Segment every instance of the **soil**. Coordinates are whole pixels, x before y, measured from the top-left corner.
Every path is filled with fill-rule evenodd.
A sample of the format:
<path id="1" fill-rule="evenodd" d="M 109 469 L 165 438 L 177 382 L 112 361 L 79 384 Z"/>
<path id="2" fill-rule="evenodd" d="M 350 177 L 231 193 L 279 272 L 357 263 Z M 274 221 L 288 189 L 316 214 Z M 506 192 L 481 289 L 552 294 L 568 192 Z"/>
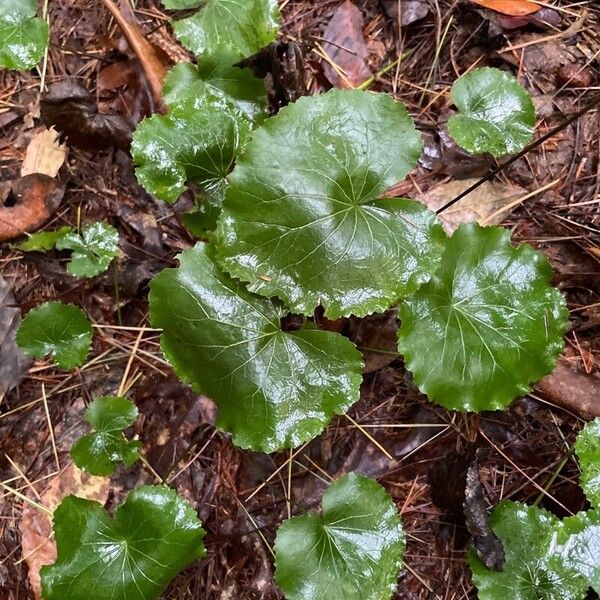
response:
<path id="1" fill-rule="evenodd" d="M 60 300 L 81 306 L 96 326 L 92 351 L 83 367 L 66 374 L 46 360 L 35 361 L 19 386 L 8 393 L 0 402 L 0 480 L 33 499 L 69 466 L 72 441 L 86 430 L 81 416 L 92 398 L 114 394 L 123 380 L 141 415 L 131 433 L 141 438 L 145 461 L 113 475 L 107 507 L 112 510 L 134 486 L 165 480 L 196 507 L 206 530 L 207 556 L 179 574 L 164 594 L 164 599 L 281 599 L 274 584 L 271 548 L 277 527 L 289 515 L 317 509 L 327 481 L 351 469 L 376 478 L 391 494 L 402 516 L 407 536 L 406 567 L 401 573 L 395 598 L 456 600 L 476 597 L 465 560 L 469 539 L 461 507 L 466 456 L 476 445 L 485 500 L 490 507 L 505 498 L 531 503 L 541 495 L 540 505 L 560 515 L 585 508 L 571 447 L 584 420 L 536 392 L 518 400 L 506 411 L 475 415 L 449 412 L 428 402 L 413 385 L 400 359 L 392 355 L 397 320 L 394 312 L 334 324 L 336 328 L 370 350 L 361 398 L 346 417 L 338 417 L 319 438 L 291 453 L 262 454 L 239 450 L 214 426 L 215 407 L 209 399 L 195 395 L 176 379 L 160 351 L 159 333 L 150 329 L 147 312 L 148 281 L 158 271 L 176 264 L 175 255 L 195 242 L 179 219 L 191 200 L 186 196 L 173 206 L 153 199 L 137 184 L 130 154 L 119 148 L 81 149 L 72 146 L 60 176 L 66 187 L 63 201 L 45 229 L 99 220 L 113 224 L 120 233 L 121 256 L 105 274 L 89 280 L 75 279 L 64 271 L 64 253 L 24 254 L 5 244 L 0 249 L 0 271 L 23 314 L 43 301 Z M 384 74 L 376 75 L 371 89 L 388 93 L 405 103 L 428 141 L 424 159 L 399 189 L 404 196 L 414 197 L 454 178 L 480 177 L 494 161 L 470 157 L 449 143 L 444 125 L 452 111 L 448 90 L 455 79 L 473 66 L 491 65 L 513 71 L 536 99 L 539 137 L 588 101 L 599 87 L 600 8 L 596 3 L 559 0 L 546 22 L 519 23 L 463 0 L 402 1 L 409 14 L 400 14 L 395 0 L 354 0 L 363 17 L 363 35 L 369 55 L 360 58 L 374 75 L 404 52 L 410 55 Z M 515 242 L 529 242 L 549 256 L 572 313 L 564 354 L 571 367 L 591 377 L 600 372 L 600 113 L 596 109 L 537 148 L 497 177 L 501 183 L 536 190 L 558 179 L 558 183 L 516 207 L 504 220 Z M 113 112 L 135 122 L 155 109 L 139 63 L 101 1 L 52 0 L 48 5 L 52 34 L 44 86 L 73 77 L 95 95 L 102 112 Z M 28 143 L 39 129 L 40 73 L 35 69 L 28 73 L 0 72 L 1 182 L 16 178 Z M 285 0 L 282 36 L 303 46 L 309 94 L 331 88 L 323 66 L 323 34 L 341 0 Z M 34 598 L 21 550 L 22 499 L 5 490 L 0 503 L 0 599 Z M 170 33 L 167 17 L 158 1 L 137 1 L 134 16 L 167 63 L 187 58 Z"/>

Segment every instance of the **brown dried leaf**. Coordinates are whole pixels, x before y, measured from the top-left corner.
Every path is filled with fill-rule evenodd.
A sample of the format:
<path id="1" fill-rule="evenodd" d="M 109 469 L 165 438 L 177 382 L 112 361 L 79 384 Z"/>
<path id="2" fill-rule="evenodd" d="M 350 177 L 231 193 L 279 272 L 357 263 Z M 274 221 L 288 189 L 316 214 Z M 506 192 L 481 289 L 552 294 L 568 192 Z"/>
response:
<path id="1" fill-rule="evenodd" d="M 56 546 L 52 534 L 52 524 L 49 516 L 28 504 L 24 505 L 20 527 L 22 539 L 22 554 L 28 566 L 29 581 L 36 600 L 41 600 L 41 584 L 39 571 L 42 566 L 53 563 L 56 559 Z M 97 501 L 104 505 L 107 501 L 110 488 L 110 479 L 93 476 L 80 470 L 72 463 L 52 479 L 48 487 L 41 495 L 40 503 L 53 511 L 59 505 L 63 498 L 71 494 L 87 499 Z"/>
<path id="2" fill-rule="evenodd" d="M 21 176 L 37 173 L 43 174 L 52 177 L 56 177 L 66 158 L 67 152 L 67 145 L 59 143 L 59 133 L 52 129 L 44 129 L 32 139 L 27 148 L 25 158 L 22 164 L 21 171 Z"/>
<path id="3" fill-rule="evenodd" d="M 328 62 L 323 62 L 323 67 L 326 77 L 334 86 L 345 88 L 355 87 L 373 75 L 366 63 L 369 53 L 363 34 L 363 20 L 362 13 L 350 0 L 346 0 L 334 13 L 324 33 L 323 49 L 334 64 L 338 67 L 342 74 Z"/>
<path id="4" fill-rule="evenodd" d="M 521 16 L 533 13 L 539 10 L 541 6 L 528 0 L 470 0 L 474 3 L 493 10 L 500 13 L 513 16 Z"/>

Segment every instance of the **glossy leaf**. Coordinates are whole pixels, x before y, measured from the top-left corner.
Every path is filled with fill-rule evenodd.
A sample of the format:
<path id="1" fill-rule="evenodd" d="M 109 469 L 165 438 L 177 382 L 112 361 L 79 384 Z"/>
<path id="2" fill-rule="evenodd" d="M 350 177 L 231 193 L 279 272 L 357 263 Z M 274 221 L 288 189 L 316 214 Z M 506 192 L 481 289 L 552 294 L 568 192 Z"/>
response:
<path id="1" fill-rule="evenodd" d="M 205 553 L 202 541 L 204 532 L 194 510 L 172 490 L 164 486 L 146 486 L 133 490 L 111 518 L 99 503 L 72 496 L 65 498 L 54 513 L 54 529 L 56 538 L 58 557 L 55 563 L 41 568 L 42 589 L 44 600 L 88 600 L 92 599 L 129 600 L 156 600 L 173 577 L 192 561 Z"/>
<path id="2" fill-rule="evenodd" d="M 49 30 L 46 21 L 35 16 L 37 9 L 37 0 L 0 0 L 0 67 L 24 70 L 33 68 L 43 57 L 48 44 Z"/>
<path id="3" fill-rule="evenodd" d="M 531 141 L 535 125 L 535 109 L 530 96 L 513 76 L 494 68 L 478 68 L 457 79 L 452 88 L 452 100 L 459 110 L 459 114 L 452 116 L 448 122 L 448 131 L 459 146 L 474 154 L 489 153 L 496 157 L 502 156 L 520 151 Z"/>
<path id="4" fill-rule="evenodd" d="M 581 471 L 580 484 L 592 506 L 596 508 L 600 508 L 600 418 L 596 418 L 595 420 L 587 423 L 577 437 L 574 449 L 578 459 Z"/>
<path id="5" fill-rule="evenodd" d="M 190 51 L 203 59 L 210 58 L 216 62 L 230 66 L 255 53 L 275 40 L 277 36 L 280 17 L 277 0 L 206 0 L 198 11 L 191 16 L 174 22 L 173 29 L 180 42 Z M 181 8 L 182 0 L 170 0 L 163 2 L 167 8 Z M 191 3 L 187 0 L 183 0 L 188 7 Z"/>
<path id="6" fill-rule="evenodd" d="M 85 419 L 92 426 L 93 430 L 76 441 L 71 450 L 71 455 L 76 465 L 94 475 L 101 476 L 113 474 L 118 462 L 130 466 L 139 458 L 140 441 L 126 439 L 123 434 L 123 430 L 133 424 L 138 414 L 137 408 L 132 401 L 122 397 L 102 397 L 94 400 L 89 406 L 85 414 Z"/>
<path id="7" fill-rule="evenodd" d="M 532 384 L 553 370 L 562 348 L 568 313 L 562 293 L 550 286 L 552 271 L 546 258 L 528 245 L 511 246 L 509 230 L 466 223 L 460 226 L 448 241 L 440 266 L 432 279 L 400 306 L 399 349 L 420 390 L 433 401 L 453 410 L 476 411 L 502 409 L 518 396 L 525 394 Z"/>
<path id="8" fill-rule="evenodd" d="M 88 278 L 93 277 L 105 271 L 113 260 L 118 254 L 119 235 L 116 229 L 107 223 L 95 222 L 84 227 L 80 235 L 74 232 L 68 233 L 56 242 L 56 248 L 63 250 L 67 249 L 72 251 L 71 259 L 67 267 L 68 272 L 75 276 Z"/>
<path id="9" fill-rule="evenodd" d="M 333 90 L 325 94 L 303 98 L 283 109 L 256 131 L 232 173 L 217 231 L 217 258 L 225 270 L 249 284 L 249 289 L 262 295 L 279 297 L 295 312 L 309 314 L 321 303 L 330 319 L 352 314 L 359 316 L 386 309 L 400 297 L 413 291 L 430 276 L 439 263 L 444 234 L 434 216 L 419 203 L 403 199 L 380 198 L 381 194 L 394 183 L 403 179 L 415 164 L 421 151 L 420 137 L 404 107 L 386 95 L 346 90 Z"/>
<path id="10" fill-rule="evenodd" d="M 64 226 L 55 230 L 47 231 L 42 231 L 28 236 L 27 240 L 15 246 L 18 249 L 22 251 L 47 251 L 56 247 L 57 242 L 63 238 L 68 233 L 72 232 L 72 228 L 69 226 Z"/>
<path id="11" fill-rule="evenodd" d="M 322 516 L 310 513 L 284 521 L 278 531 L 275 545 L 276 579 L 287 600 L 385 600 L 393 596 L 404 553 L 405 540 L 400 517 L 390 496 L 376 481 L 350 472 L 331 484 L 323 497 Z"/>
<path id="12" fill-rule="evenodd" d="M 163 329 L 161 340 L 163 351 L 180 378 L 191 384 L 194 390 L 212 398 L 219 407 L 217 426 L 233 434 L 234 443 L 244 448 L 267 452 L 298 445 L 313 438 L 321 432 L 335 414 L 342 414 L 358 399 L 361 380 L 361 356 L 352 343 L 338 334 L 306 326 L 296 331 L 282 331 L 279 319 L 287 313 L 271 301 L 248 292 L 244 286 L 221 272 L 212 260 L 212 247 L 199 244 L 179 256 L 180 268 L 164 270 L 152 280 L 149 298 L 152 325 Z"/>
<path id="13" fill-rule="evenodd" d="M 167 202 L 174 202 L 187 188 L 188 183 L 200 184 L 208 194 L 220 201 L 226 179 L 238 154 L 249 139 L 251 129 L 250 122 L 225 99 L 206 93 L 197 99 L 190 98 L 172 107 L 167 115 L 155 115 L 144 120 L 135 130 L 132 151 L 137 166 L 136 174 L 139 181 L 148 192 Z"/>
<path id="14" fill-rule="evenodd" d="M 88 354 L 92 338 L 92 326 L 82 311 L 77 307 L 56 302 L 47 302 L 30 311 L 22 322 L 17 332 L 16 339 L 18 346 L 29 356 L 35 358 L 41 358 L 49 354 L 53 356 L 56 363 L 60 368 L 67 370 L 83 364 Z"/>
<path id="15" fill-rule="evenodd" d="M 186 62 L 178 64 L 169 71 L 164 82 L 164 100 L 169 105 L 175 105 L 194 98 L 198 98 L 206 94 L 219 97 L 230 102 L 235 106 L 252 122 L 259 122 L 267 116 L 268 103 L 264 82 L 256 77 L 250 70 L 214 63 L 208 60 L 202 60 L 198 66 Z"/>
<path id="16" fill-rule="evenodd" d="M 468 560 L 473 574 L 473 581 L 477 588 L 479 600 L 583 600 L 588 586 L 587 582 L 578 574 L 556 560 L 558 555 L 557 543 L 558 535 L 561 524 L 558 518 L 543 509 L 509 501 L 502 501 L 493 511 L 490 518 L 490 525 L 503 543 L 506 560 L 503 571 L 496 571 L 486 568 L 471 549 Z"/>
<path id="17" fill-rule="evenodd" d="M 558 538 L 560 553 L 556 562 L 559 568 L 563 568 L 578 573 L 596 592 L 600 592 L 600 510 L 590 510 L 564 519 Z"/>

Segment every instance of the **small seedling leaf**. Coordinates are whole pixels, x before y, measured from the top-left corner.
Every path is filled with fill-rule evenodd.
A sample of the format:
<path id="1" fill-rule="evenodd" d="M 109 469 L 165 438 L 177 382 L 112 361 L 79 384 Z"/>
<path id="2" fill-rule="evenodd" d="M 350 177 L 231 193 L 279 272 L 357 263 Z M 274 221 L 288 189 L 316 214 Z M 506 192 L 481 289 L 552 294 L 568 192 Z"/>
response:
<path id="1" fill-rule="evenodd" d="M 49 354 L 53 356 L 56 363 L 60 368 L 68 370 L 81 365 L 85 361 L 91 344 L 92 334 L 92 326 L 82 311 L 77 307 L 56 302 L 46 302 L 30 311 L 22 322 L 17 332 L 16 339 L 18 346 L 28 355 L 33 358 L 41 358 Z"/>
<path id="2" fill-rule="evenodd" d="M 452 100 L 459 110 L 459 114 L 452 116 L 448 123 L 448 131 L 459 146 L 474 154 L 491 153 L 495 158 L 520 151 L 531 141 L 535 125 L 535 110 L 531 97 L 513 76 L 497 69 L 485 67 L 473 70 L 457 79 L 452 88 Z"/>
<path id="3" fill-rule="evenodd" d="M 212 63 L 208 60 L 202 60 L 198 66 L 188 63 L 181 63 L 172 68 L 168 73 L 164 82 L 164 99 L 165 103 L 172 106 L 194 98 L 198 98 L 206 94 L 223 98 L 233 104 L 252 122 L 258 123 L 267 116 L 268 103 L 264 82 L 256 77 L 249 69 L 243 69 L 238 67 Z"/>
<path id="4" fill-rule="evenodd" d="M 192 561 L 205 553 L 202 541 L 204 532 L 194 510 L 171 489 L 161 486 L 144 486 L 131 492 L 112 518 L 99 503 L 72 496 L 65 498 L 53 514 L 58 557 L 55 563 L 41 568 L 42 589 L 44 600 L 89 600 L 95 598 L 117 600 L 155 600 L 174 576 Z"/>
<path id="5" fill-rule="evenodd" d="M 558 554 L 557 541 L 561 524 L 559 519 L 545 510 L 510 501 L 502 501 L 493 511 L 490 518 L 490 526 L 503 543 L 506 559 L 503 571 L 496 571 L 486 568 L 472 549 L 468 559 L 473 575 L 473 581 L 478 589 L 478 600 L 582 600 L 589 585 L 580 575 L 557 560 Z"/>
<path id="6" fill-rule="evenodd" d="M 136 174 L 139 181 L 148 192 L 167 202 L 174 202 L 187 188 L 187 182 L 199 184 L 212 197 L 221 200 L 226 179 L 238 154 L 248 141 L 252 127 L 247 118 L 228 101 L 222 98 L 207 93 L 198 98 L 190 98 L 172 107 L 167 115 L 155 115 L 143 121 L 135 131 L 132 152 L 137 165 Z"/>
<path id="7" fill-rule="evenodd" d="M 592 506 L 596 508 L 600 508 L 600 418 L 596 418 L 594 421 L 588 422 L 578 435 L 575 444 L 574 449 L 578 459 L 581 471 L 580 482 L 581 487 L 585 493 L 587 498 Z"/>
<path id="8" fill-rule="evenodd" d="M 73 251 L 70 262 L 67 266 L 68 272 L 75 276 L 88 278 L 93 277 L 105 271 L 113 260 L 118 254 L 119 235 L 116 229 L 107 223 L 95 222 L 84 227 L 80 235 L 74 232 L 68 233 L 56 242 L 56 248 L 63 250 L 67 249 Z"/>
<path id="9" fill-rule="evenodd" d="M 405 540 L 401 520 L 395 505 L 389 495 L 375 480 L 350 472 L 331 484 L 322 499 L 322 515 L 306 514 L 284 521 L 278 531 L 275 545 L 276 579 L 287 600 L 384 600 L 392 598 L 403 559 Z"/>
<path id="10" fill-rule="evenodd" d="M 200 244 L 180 254 L 180 268 L 164 270 L 153 279 L 149 296 L 150 314 L 153 326 L 162 328 L 161 347 L 180 378 L 191 384 L 194 390 L 212 398 L 219 407 L 217 426 L 233 434 L 233 442 L 241 447 L 266 452 L 292 447 L 313 438 L 321 432 L 335 414 L 342 414 L 358 399 L 361 380 L 361 356 L 352 343 L 340 335 L 308 326 L 296 331 L 282 331 L 279 319 L 287 313 L 269 300 L 248 292 L 244 286 L 220 271 L 212 259 L 212 246 Z"/>
<path id="11" fill-rule="evenodd" d="M 15 246 L 19 250 L 28 252 L 31 251 L 47 251 L 56 247 L 57 242 L 63 238 L 67 234 L 72 232 L 72 228 L 68 226 L 64 226 L 58 229 L 50 231 L 42 231 L 28 236 L 27 240 Z"/>
<path id="12" fill-rule="evenodd" d="M 502 409 L 518 396 L 526 393 L 532 384 L 553 370 L 562 348 L 568 313 L 562 294 L 550 285 L 552 270 L 546 258 L 528 245 L 511 246 L 509 230 L 497 227 L 482 227 L 476 224 L 466 224 L 460 226 L 448 241 L 440 266 L 434 277 L 400 306 L 399 349 L 420 390 L 432 400 L 452 410 L 475 411 Z"/>
<path id="13" fill-rule="evenodd" d="M 404 178 L 417 161 L 421 150 L 421 139 L 403 105 L 383 94 L 344 90 L 333 90 L 325 94 L 303 98 L 282 110 L 256 130 L 245 152 L 241 155 L 231 176 L 217 230 L 217 257 L 222 267 L 233 276 L 249 283 L 249 289 L 262 295 L 280 297 L 294 312 L 311 314 L 321 302 L 328 317 L 335 318 L 352 314 L 359 316 L 386 309 L 400 297 L 411 292 L 428 279 L 439 263 L 444 236 L 441 226 L 432 214 L 419 203 L 404 199 L 380 198 L 381 194 L 394 183 Z"/>
<path id="14" fill-rule="evenodd" d="M 27 70 L 35 66 L 42 58 L 48 45 L 49 35 L 48 24 L 42 19 L 35 16 L 37 9 L 37 0 L 0 0 L 0 67 L 11 69 Z"/>
<path id="15" fill-rule="evenodd" d="M 207 0 L 199 10 L 191 16 L 174 22 L 173 29 L 180 42 L 189 50 L 203 60 L 209 58 L 214 61 L 229 66 L 255 53 L 275 40 L 277 35 L 280 21 L 280 16 L 277 0 Z M 164 3 L 167 8 L 181 8 L 183 3 L 188 7 L 192 5 L 191 0 L 168 0 Z"/>
<path id="16" fill-rule="evenodd" d="M 102 397 L 94 400 L 90 405 L 85 414 L 85 418 L 94 430 L 76 441 L 71 450 L 71 455 L 76 465 L 94 475 L 105 476 L 113 473 L 118 463 L 123 463 L 130 467 L 139 457 L 140 442 L 126 439 L 123 434 L 123 430 L 133 424 L 138 414 L 137 408 L 132 401 L 122 397 Z"/>

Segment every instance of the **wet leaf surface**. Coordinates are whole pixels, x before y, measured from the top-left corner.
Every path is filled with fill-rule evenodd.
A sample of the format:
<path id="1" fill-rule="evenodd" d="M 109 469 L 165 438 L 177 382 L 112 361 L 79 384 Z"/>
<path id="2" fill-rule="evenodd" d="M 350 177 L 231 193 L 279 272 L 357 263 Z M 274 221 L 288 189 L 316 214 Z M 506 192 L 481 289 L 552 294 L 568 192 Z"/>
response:
<path id="1" fill-rule="evenodd" d="M 48 44 L 49 32 L 47 23 L 42 19 L 35 16 L 37 9 L 37 0 L 0 0 L 0 66 L 9 69 L 29 69 L 35 66 L 42 58 Z"/>
<path id="2" fill-rule="evenodd" d="M 587 498 L 592 506 L 596 508 L 600 508 L 600 418 L 596 418 L 595 420 L 587 423 L 583 429 L 578 435 L 574 448 L 581 469 L 580 484 L 585 493 Z"/>

